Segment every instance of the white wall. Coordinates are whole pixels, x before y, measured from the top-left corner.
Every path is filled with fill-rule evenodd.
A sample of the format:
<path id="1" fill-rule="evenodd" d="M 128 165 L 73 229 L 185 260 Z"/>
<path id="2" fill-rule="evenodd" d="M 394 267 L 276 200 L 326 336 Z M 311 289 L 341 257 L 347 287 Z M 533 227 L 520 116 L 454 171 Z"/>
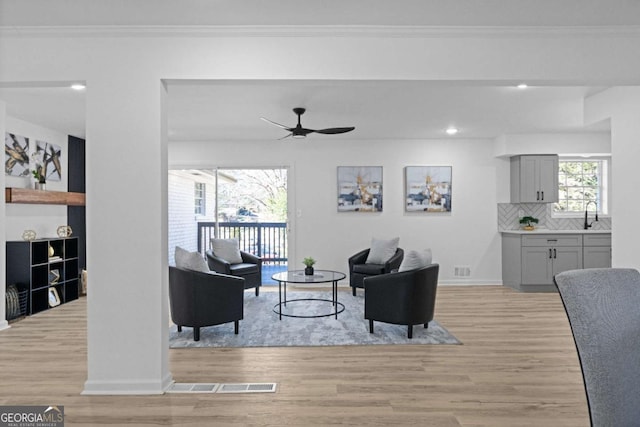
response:
<path id="1" fill-rule="evenodd" d="M 42 205 L 6 204 L 5 236 L 7 241 L 14 240 L 22 240 L 23 231 L 29 229 L 36 231 L 37 238 L 56 237 L 58 225 L 67 225 L 67 206 L 49 205 Z M 36 139 L 60 146 L 62 150 L 61 158 L 62 170 L 62 176 L 60 181 L 47 180 L 47 190 L 62 191 L 67 191 L 68 159 L 68 139 L 67 135 L 34 124 L 10 117 L 6 118 L 6 132 L 17 134 L 29 138 L 29 155 L 35 150 Z M 27 177 L 5 176 L 5 187 L 33 188 L 34 179 L 31 175 Z"/>
<path id="2" fill-rule="evenodd" d="M 372 237 L 400 237 L 400 246 L 406 249 L 432 248 L 435 262 L 441 263 L 441 282 L 461 281 L 453 277 L 453 265 L 470 265 L 472 274 L 468 281 L 475 283 L 501 283 L 500 244 L 497 229 L 496 189 L 498 185 L 498 176 L 504 174 L 503 160 L 493 158 L 493 141 L 487 140 L 368 141 L 346 143 L 330 136 L 308 137 L 305 141 L 277 141 L 234 143 L 172 143 L 169 147 L 169 168 L 173 165 L 208 168 L 216 165 L 226 167 L 245 167 L 286 165 L 291 167 L 289 179 L 295 189 L 290 194 L 291 200 L 290 213 L 294 249 L 291 253 L 290 265 L 302 267 L 301 259 L 310 255 L 318 260 L 317 268 L 347 271 L 347 257 L 368 246 Z M 404 208 L 404 166 L 449 165 L 453 167 L 452 188 L 452 212 L 448 214 L 433 214 L 405 213 Z M 384 206 L 382 213 L 355 213 L 337 212 L 337 166 L 383 166 L 383 181 Z"/>

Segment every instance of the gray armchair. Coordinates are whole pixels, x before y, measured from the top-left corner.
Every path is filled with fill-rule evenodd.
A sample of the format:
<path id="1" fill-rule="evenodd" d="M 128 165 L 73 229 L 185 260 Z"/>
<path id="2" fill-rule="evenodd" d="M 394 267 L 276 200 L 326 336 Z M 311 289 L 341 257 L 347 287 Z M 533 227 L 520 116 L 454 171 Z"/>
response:
<path id="1" fill-rule="evenodd" d="M 393 270 L 397 270 L 401 264 L 404 254 L 403 249 L 398 248 L 393 256 L 384 264 L 367 264 L 366 261 L 369 255 L 370 249 L 363 250 L 351 256 L 348 260 L 350 279 L 350 284 L 353 296 L 356 296 L 356 288 L 364 288 L 363 281 L 365 278 L 377 275 L 390 273 Z"/>
<path id="2" fill-rule="evenodd" d="M 258 296 L 260 287 L 262 284 L 262 259 L 245 251 L 239 251 L 242 258 L 242 263 L 236 264 L 231 264 L 222 258 L 215 256 L 212 250 L 207 250 L 206 253 L 207 262 L 210 269 L 218 273 L 241 277 L 245 279 L 244 285 L 246 289 L 255 288 L 255 295 Z"/>
<path id="3" fill-rule="evenodd" d="M 239 320 L 243 320 L 244 294 L 244 279 L 236 277 L 214 273 L 206 273 L 169 266 L 169 291 L 171 316 L 180 333 L 183 326 L 193 327 L 194 341 L 200 341 L 200 327 L 211 326 L 230 322 L 234 322 L 234 331 L 237 335 L 239 331 Z"/>
<path id="4" fill-rule="evenodd" d="M 386 274 L 364 278 L 364 284 L 365 292 L 364 317 L 369 320 L 370 333 L 374 333 L 374 321 L 402 325 L 407 325 L 408 338 L 412 339 L 413 325 L 422 323 L 426 329 L 430 321 L 434 319 L 434 314 L 439 268 L 439 264 L 432 264 L 426 267 L 408 271 Z"/>
<path id="5" fill-rule="evenodd" d="M 638 426 L 640 422 L 640 328 L 640 273 L 633 269 L 614 268 L 616 269 L 596 269 L 574 270 L 560 273 L 554 278 L 564 305 L 574 338 L 581 366 L 592 426 Z"/>

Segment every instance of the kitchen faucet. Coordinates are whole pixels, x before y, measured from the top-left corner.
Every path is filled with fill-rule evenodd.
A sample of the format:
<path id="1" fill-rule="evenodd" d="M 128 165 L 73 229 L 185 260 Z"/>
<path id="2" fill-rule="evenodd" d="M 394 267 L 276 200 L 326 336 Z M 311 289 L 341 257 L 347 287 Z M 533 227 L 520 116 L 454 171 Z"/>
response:
<path id="1" fill-rule="evenodd" d="M 592 201 L 587 202 L 585 206 L 585 210 L 584 229 L 586 230 L 592 227 L 593 222 L 591 223 L 588 222 L 588 207 L 592 202 L 596 207 L 595 213 L 595 217 L 594 221 L 598 221 L 597 204 L 595 201 L 591 200 Z"/>

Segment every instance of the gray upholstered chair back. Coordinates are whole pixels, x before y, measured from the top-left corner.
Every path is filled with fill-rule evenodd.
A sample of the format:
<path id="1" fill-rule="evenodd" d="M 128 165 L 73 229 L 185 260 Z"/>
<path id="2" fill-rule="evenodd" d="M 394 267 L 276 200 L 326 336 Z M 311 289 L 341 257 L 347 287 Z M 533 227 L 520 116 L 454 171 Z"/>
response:
<path id="1" fill-rule="evenodd" d="M 614 426 L 619 427 L 640 425 L 640 274 L 636 269 L 593 269 L 566 271 L 554 277 L 568 316 L 581 364 L 592 426 Z"/>

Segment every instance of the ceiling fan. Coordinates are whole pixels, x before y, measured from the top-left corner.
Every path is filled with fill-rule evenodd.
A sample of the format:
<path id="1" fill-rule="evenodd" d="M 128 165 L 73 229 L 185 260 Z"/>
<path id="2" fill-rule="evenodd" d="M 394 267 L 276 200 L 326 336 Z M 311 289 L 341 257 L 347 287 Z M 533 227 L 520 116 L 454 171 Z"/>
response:
<path id="1" fill-rule="evenodd" d="M 316 130 L 304 128 L 301 125 L 301 115 L 305 113 L 306 109 L 298 107 L 293 109 L 293 111 L 298 117 L 298 122 L 296 127 L 289 127 L 272 121 L 263 117 L 261 119 L 267 122 L 284 129 L 291 133 L 280 139 L 283 139 L 291 136 L 294 138 L 305 138 L 308 134 L 312 133 L 329 134 L 337 134 L 349 132 L 355 129 L 355 127 L 338 127 Z"/>

